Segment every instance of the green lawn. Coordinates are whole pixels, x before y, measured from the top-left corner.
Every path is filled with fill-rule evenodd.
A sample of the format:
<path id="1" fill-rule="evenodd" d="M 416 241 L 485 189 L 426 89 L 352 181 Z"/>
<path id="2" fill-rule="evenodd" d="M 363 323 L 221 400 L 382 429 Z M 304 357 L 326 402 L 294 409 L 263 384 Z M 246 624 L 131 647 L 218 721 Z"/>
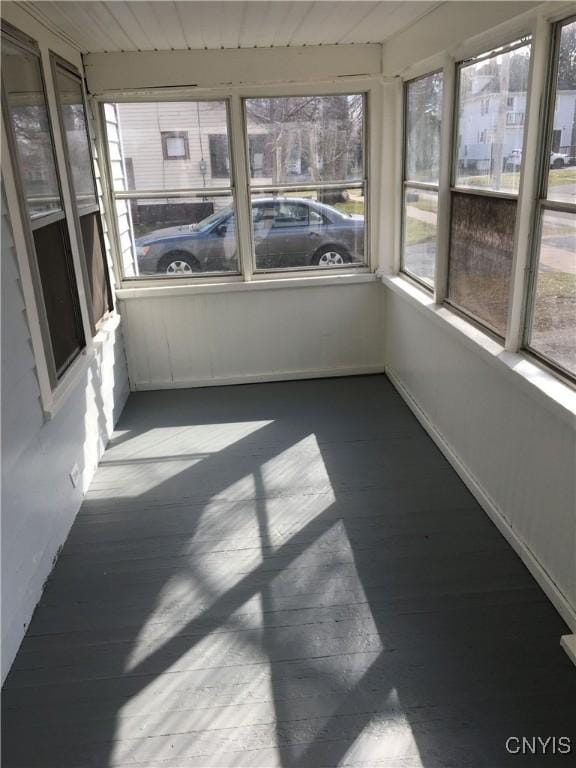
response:
<path id="1" fill-rule="evenodd" d="M 357 200 L 350 200 L 343 203 L 337 203 L 333 206 L 338 210 L 345 213 L 352 214 L 364 214 L 364 205 L 363 201 Z"/>
<path id="2" fill-rule="evenodd" d="M 436 201 L 431 199 L 427 197 L 420 196 L 418 200 L 414 202 L 409 202 L 407 205 L 423 211 L 435 213 L 437 212 L 437 205 Z"/>
<path id="3" fill-rule="evenodd" d="M 562 272 L 540 272 L 537 279 L 536 298 L 530 345 L 535 349 L 541 352 L 570 370 L 576 372 L 576 348 L 574 343 L 576 315 L 576 275 Z"/>
<path id="4" fill-rule="evenodd" d="M 404 237 L 406 246 L 413 245 L 435 239 L 436 233 L 436 228 L 430 224 L 407 216 L 406 220 Z"/>
<path id="5" fill-rule="evenodd" d="M 551 169 L 549 175 L 549 185 L 554 186 L 568 184 L 576 182 L 576 166 L 569 166 L 571 167 Z M 459 180 L 459 185 L 465 186 L 488 187 L 490 183 L 490 175 L 475 175 L 473 176 L 464 177 Z M 501 184 L 503 189 L 517 189 L 519 184 L 520 172 L 506 172 L 501 174 Z"/>

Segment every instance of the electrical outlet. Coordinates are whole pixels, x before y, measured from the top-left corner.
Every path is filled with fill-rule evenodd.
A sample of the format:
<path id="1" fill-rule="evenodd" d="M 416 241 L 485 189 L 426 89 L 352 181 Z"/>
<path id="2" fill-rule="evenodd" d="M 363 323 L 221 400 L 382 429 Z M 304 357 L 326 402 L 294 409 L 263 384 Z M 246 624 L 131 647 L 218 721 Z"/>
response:
<path id="1" fill-rule="evenodd" d="M 72 468 L 71 472 L 69 473 L 69 477 L 72 484 L 74 488 L 78 487 L 80 480 L 80 471 L 76 462 Z"/>

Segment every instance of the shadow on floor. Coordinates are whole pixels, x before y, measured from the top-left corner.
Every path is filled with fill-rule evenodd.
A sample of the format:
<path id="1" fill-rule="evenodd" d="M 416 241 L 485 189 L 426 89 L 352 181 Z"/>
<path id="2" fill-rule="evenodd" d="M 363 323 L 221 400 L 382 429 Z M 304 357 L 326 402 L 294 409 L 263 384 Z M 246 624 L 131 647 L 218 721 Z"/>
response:
<path id="1" fill-rule="evenodd" d="M 217 767 L 316 768 L 339 766 L 402 768 L 493 768 L 570 764 L 565 755 L 508 755 L 504 746 L 509 736 L 574 736 L 576 720 L 576 674 L 557 643 L 567 629 L 525 569 L 383 376 L 132 394 L 32 622 L 4 689 L 3 765 L 7 768 Z"/>

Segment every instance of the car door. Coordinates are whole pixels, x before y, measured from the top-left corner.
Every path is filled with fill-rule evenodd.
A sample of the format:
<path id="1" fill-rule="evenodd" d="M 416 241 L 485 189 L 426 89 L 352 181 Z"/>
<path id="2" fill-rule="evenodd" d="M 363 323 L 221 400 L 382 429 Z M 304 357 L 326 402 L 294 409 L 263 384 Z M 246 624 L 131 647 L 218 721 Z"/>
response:
<path id="1" fill-rule="evenodd" d="M 265 269 L 269 267 L 268 258 L 268 236 L 274 222 L 275 210 L 275 203 L 270 202 L 253 203 L 252 208 L 252 223 L 254 247 L 256 257 L 255 261 L 257 269 Z"/>
<path id="2" fill-rule="evenodd" d="M 310 215 L 310 207 L 303 201 L 280 200 L 275 203 L 274 218 L 267 237 L 267 260 L 269 268 L 294 268 L 308 265 L 310 251 L 315 249 L 315 243 L 320 241 L 320 226 L 316 221 L 311 224 Z"/>

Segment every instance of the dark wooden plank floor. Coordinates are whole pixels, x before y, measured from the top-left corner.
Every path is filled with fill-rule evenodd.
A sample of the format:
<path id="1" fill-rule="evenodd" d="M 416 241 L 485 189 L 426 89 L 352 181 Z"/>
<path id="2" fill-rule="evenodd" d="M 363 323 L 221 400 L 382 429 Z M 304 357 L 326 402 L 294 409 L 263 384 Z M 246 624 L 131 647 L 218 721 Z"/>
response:
<path id="1" fill-rule="evenodd" d="M 573 757 L 507 757 L 504 740 L 509 736 L 573 735 L 576 730 L 576 673 L 558 643 L 567 629 L 520 562 L 383 376 L 132 394 L 37 610 L 5 686 L 3 713 L 3 768 L 219 767 L 316 768 L 331 766 L 409 768 L 573 765 Z"/>

